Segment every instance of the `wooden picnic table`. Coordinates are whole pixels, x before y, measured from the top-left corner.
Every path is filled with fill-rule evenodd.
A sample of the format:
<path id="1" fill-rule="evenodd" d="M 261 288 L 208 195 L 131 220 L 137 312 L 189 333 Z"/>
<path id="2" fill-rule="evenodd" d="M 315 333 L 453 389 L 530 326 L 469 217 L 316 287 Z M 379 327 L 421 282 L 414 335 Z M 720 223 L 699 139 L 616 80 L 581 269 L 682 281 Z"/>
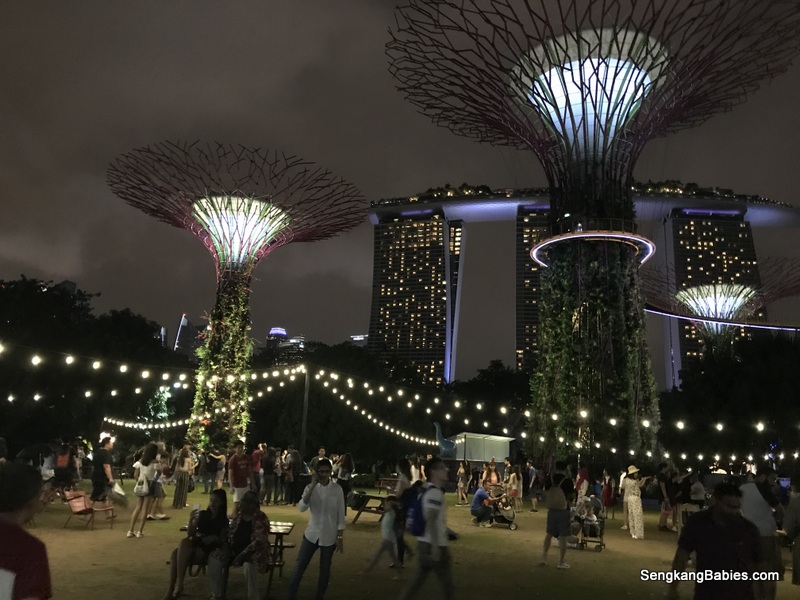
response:
<path id="1" fill-rule="evenodd" d="M 393 493 L 397 486 L 398 478 L 388 477 L 381 477 L 378 482 L 377 488 L 379 492 L 384 491 L 388 494 L 389 493 Z"/>
<path id="2" fill-rule="evenodd" d="M 352 522 L 353 525 L 357 522 L 362 513 L 366 513 L 377 514 L 381 516 L 381 520 L 385 511 L 385 502 L 387 497 L 383 495 L 372 495 L 366 494 L 361 497 L 364 501 L 358 510 Z"/>
<path id="3" fill-rule="evenodd" d="M 279 573 L 279 577 L 282 577 L 282 568 L 285 563 L 284 556 L 284 549 L 294 547 L 293 543 L 290 545 L 285 543 L 285 537 L 291 533 L 295 523 L 288 522 L 270 521 L 270 526 L 269 533 L 275 536 L 275 541 L 272 545 L 274 551 L 272 559 L 273 565 L 278 567 Z"/>

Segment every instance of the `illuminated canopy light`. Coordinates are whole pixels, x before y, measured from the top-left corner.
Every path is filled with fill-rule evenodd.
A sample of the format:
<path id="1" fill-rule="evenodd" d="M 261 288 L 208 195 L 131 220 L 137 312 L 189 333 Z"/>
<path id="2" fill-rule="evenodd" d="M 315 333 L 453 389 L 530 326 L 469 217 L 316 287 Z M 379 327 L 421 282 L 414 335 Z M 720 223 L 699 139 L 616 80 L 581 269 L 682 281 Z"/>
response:
<path id="1" fill-rule="evenodd" d="M 751 287 L 733 283 L 735 284 L 720 284 L 697 286 L 679 291 L 676 295 L 676 299 L 698 316 L 717 319 L 731 320 L 738 316 L 756 296 L 756 291 Z M 726 324 L 704 322 L 701 327 L 708 333 L 718 334 Z"/>
<path id="2" fill-rule="evenodd" d="M 658 78 L 668 54 L 658 42 L 640 33 L 610 29 L 602 29 L 598 31 L 584 30 L 570 33 L 548 40 L 524 56 L 512 74 L 512 85 L 517 87 L 517 94 L 526 100 L 539 113 L 550 132 L 559 139 L 571 155 L 582 159 L 603 156 L 641 106 L 643 100 Z M 542 68 L 546 65 L 553 65 L 545 73 Z"/>
<path id="3" fill-rule="evenodd" d="M 595 241 L 623 243 L 633 247 L 638 257 L 640 265 L 644 264 L 656 251 L 655 244 L 646 238 L 633 233 L 608 231 L 575 231 L 548 238 L 533 247 L 530 253 L 531 257 L 535 262 L 544 267 L 548 266 L 546 260 L 547 252 L 556 244 L 577 239 L 584 239 L 588 241 Z"/>
<path id="4" fill-rule="evenodd" d="M 194 216 L 207 232 L 217 252 L 221 266 L 238 267 L 252 261 L 260 250 L 269 245 L 281 231 L 289 225 L 290 219 L 287 213 L 270 202 L 255 198 L 232 196 L 212 196 L 197 200 L 193 206 Z"/>

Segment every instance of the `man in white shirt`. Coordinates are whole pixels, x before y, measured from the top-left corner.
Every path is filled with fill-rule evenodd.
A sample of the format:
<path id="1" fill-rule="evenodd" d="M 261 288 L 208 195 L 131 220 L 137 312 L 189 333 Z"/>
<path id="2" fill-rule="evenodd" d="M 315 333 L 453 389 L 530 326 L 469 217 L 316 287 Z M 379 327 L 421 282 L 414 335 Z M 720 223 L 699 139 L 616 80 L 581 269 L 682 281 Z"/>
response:
<path id="1" fill-rule="evenodd" d="M 423 584 L 430 571 L 434 572 L 442 584 L 445 600 L 454 600 L 455 594 L 452 572 L 452 562 L 448 545 L 448 532 L 446 522 L 446 506 L 444 500 L 444 487 L 448 480 L 448 470 L 441 458 L 435 457 L 429 460 L 425 469 L 428 480 L 422 487 L 421 504 L 425 522 L 424 534 L 418 537 L 418 556 L 415 571 L 412 578 L 400 596 L 400 600 L 406 600 L 412 597 Z"/>
<path id="2" fill-rule="evenodd" d="M 334 551 L 343 552 L 343 535 L 345 527 L 345 508 L 343 492 L 340 486 L 331 480 L 332 464 L 327 458 L 321 458 L 317 464 L 317 469 L 312 481 L 305 489 L 297 506 L 302 513 L 310 508 L 311 514 L 308 526 L 305 531 L 288 588 L 287 600 L 296 600 L 300 581 L 315 552 L 320 549 L 320 567 L 316 599 L 323 600 L 329 581 L 331 564 Z"/>

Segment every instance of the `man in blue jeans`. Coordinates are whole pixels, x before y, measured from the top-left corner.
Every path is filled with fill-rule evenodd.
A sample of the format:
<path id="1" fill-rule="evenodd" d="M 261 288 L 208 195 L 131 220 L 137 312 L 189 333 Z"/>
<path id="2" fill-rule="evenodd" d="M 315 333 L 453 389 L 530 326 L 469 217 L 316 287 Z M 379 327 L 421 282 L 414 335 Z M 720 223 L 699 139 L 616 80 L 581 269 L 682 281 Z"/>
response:
<path id="1" fill-rule="evenodd" d="M 316 600 L 323 600 L 328 586 L 332 558 L 335 551 L 343 552 L 343 535 L 345 527 L 345 511 L 344 498 L 341 487 L 331 480 L 332 466 L 328 459 L 322 457 L 317 464 L 317 469 L 310 484 L 306 487 L 298 503 L 298 508 L 302 512 L 310 509 L 311 514 L 308 526 L 305 531 L 288 588 L 287 600 L 296 600 L 300 580 L 317 549 L 321 551 L 319 577 L 316 596 Z"/>
<path id="2" fill-rule="evenodd" d="M 473 518 L 473 523 L 486 527 L 491 527 L 493 519 L 492 499 L 490 493 L 490 488 L 492 484 L 487 480 L 476 491 L 471 504 L 470 511 Z"/>

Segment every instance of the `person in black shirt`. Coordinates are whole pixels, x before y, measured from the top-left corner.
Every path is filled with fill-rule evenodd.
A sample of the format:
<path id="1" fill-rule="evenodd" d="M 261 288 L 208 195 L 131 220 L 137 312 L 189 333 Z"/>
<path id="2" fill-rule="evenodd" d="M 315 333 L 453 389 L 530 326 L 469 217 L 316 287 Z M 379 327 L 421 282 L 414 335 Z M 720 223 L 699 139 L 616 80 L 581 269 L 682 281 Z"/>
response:
<path id="1" fill-rule="evenodd" d="M 178 548 L 173 550 L 170 561 L 170 579 L 169 588 L 164 600 L 170 600 L 182 595 L 185 576 L 190 565 L 205 565 L 210 554 L 215 550 L 220 547 L 227 537 L 228 522 L 227 513 L 227 496 L 225 490 L 213 490 L 210 494 L 208 509 L 201 511 L 195 511 L 191 513 L 187 537 L 182 540 Z"/>
<path id="2" fill-rule="evenodd" d="M 693 514 L 688 520 L 681 533 L 672 566 L 673 571 L 682 572 L 685 568 L 692 552 L 696 552 L 696 572 L 712 571 L 718 573 L 753 573 L 757 564 L 761 561 L 761 546 L 759 532 L 755 525 L 741 515 L 741 492 L 733 482 L 722 482 L 714 490 L 712 508 Z M 731 577 L 727 580 L 696 582 L 694 600 L 754 600 L 753 580 L 743 581 Z M 668 598 L 678 599 L 678 580 L 670 584 Z"/>
<path id="3" fill-rule="evenodd" d="M 108 502 L 108 493 L 114 483 L 113 475 L 111 466 L 113 461 L 111 451 L 113 448 L 113 440 L 109 437 L 104 437 L 99 444 L 100 447 L 94 452 L 92 459 L 93 464 L 92 483 L 92 490 L 91 499 L 94 501 L 104 501 Z"/>

